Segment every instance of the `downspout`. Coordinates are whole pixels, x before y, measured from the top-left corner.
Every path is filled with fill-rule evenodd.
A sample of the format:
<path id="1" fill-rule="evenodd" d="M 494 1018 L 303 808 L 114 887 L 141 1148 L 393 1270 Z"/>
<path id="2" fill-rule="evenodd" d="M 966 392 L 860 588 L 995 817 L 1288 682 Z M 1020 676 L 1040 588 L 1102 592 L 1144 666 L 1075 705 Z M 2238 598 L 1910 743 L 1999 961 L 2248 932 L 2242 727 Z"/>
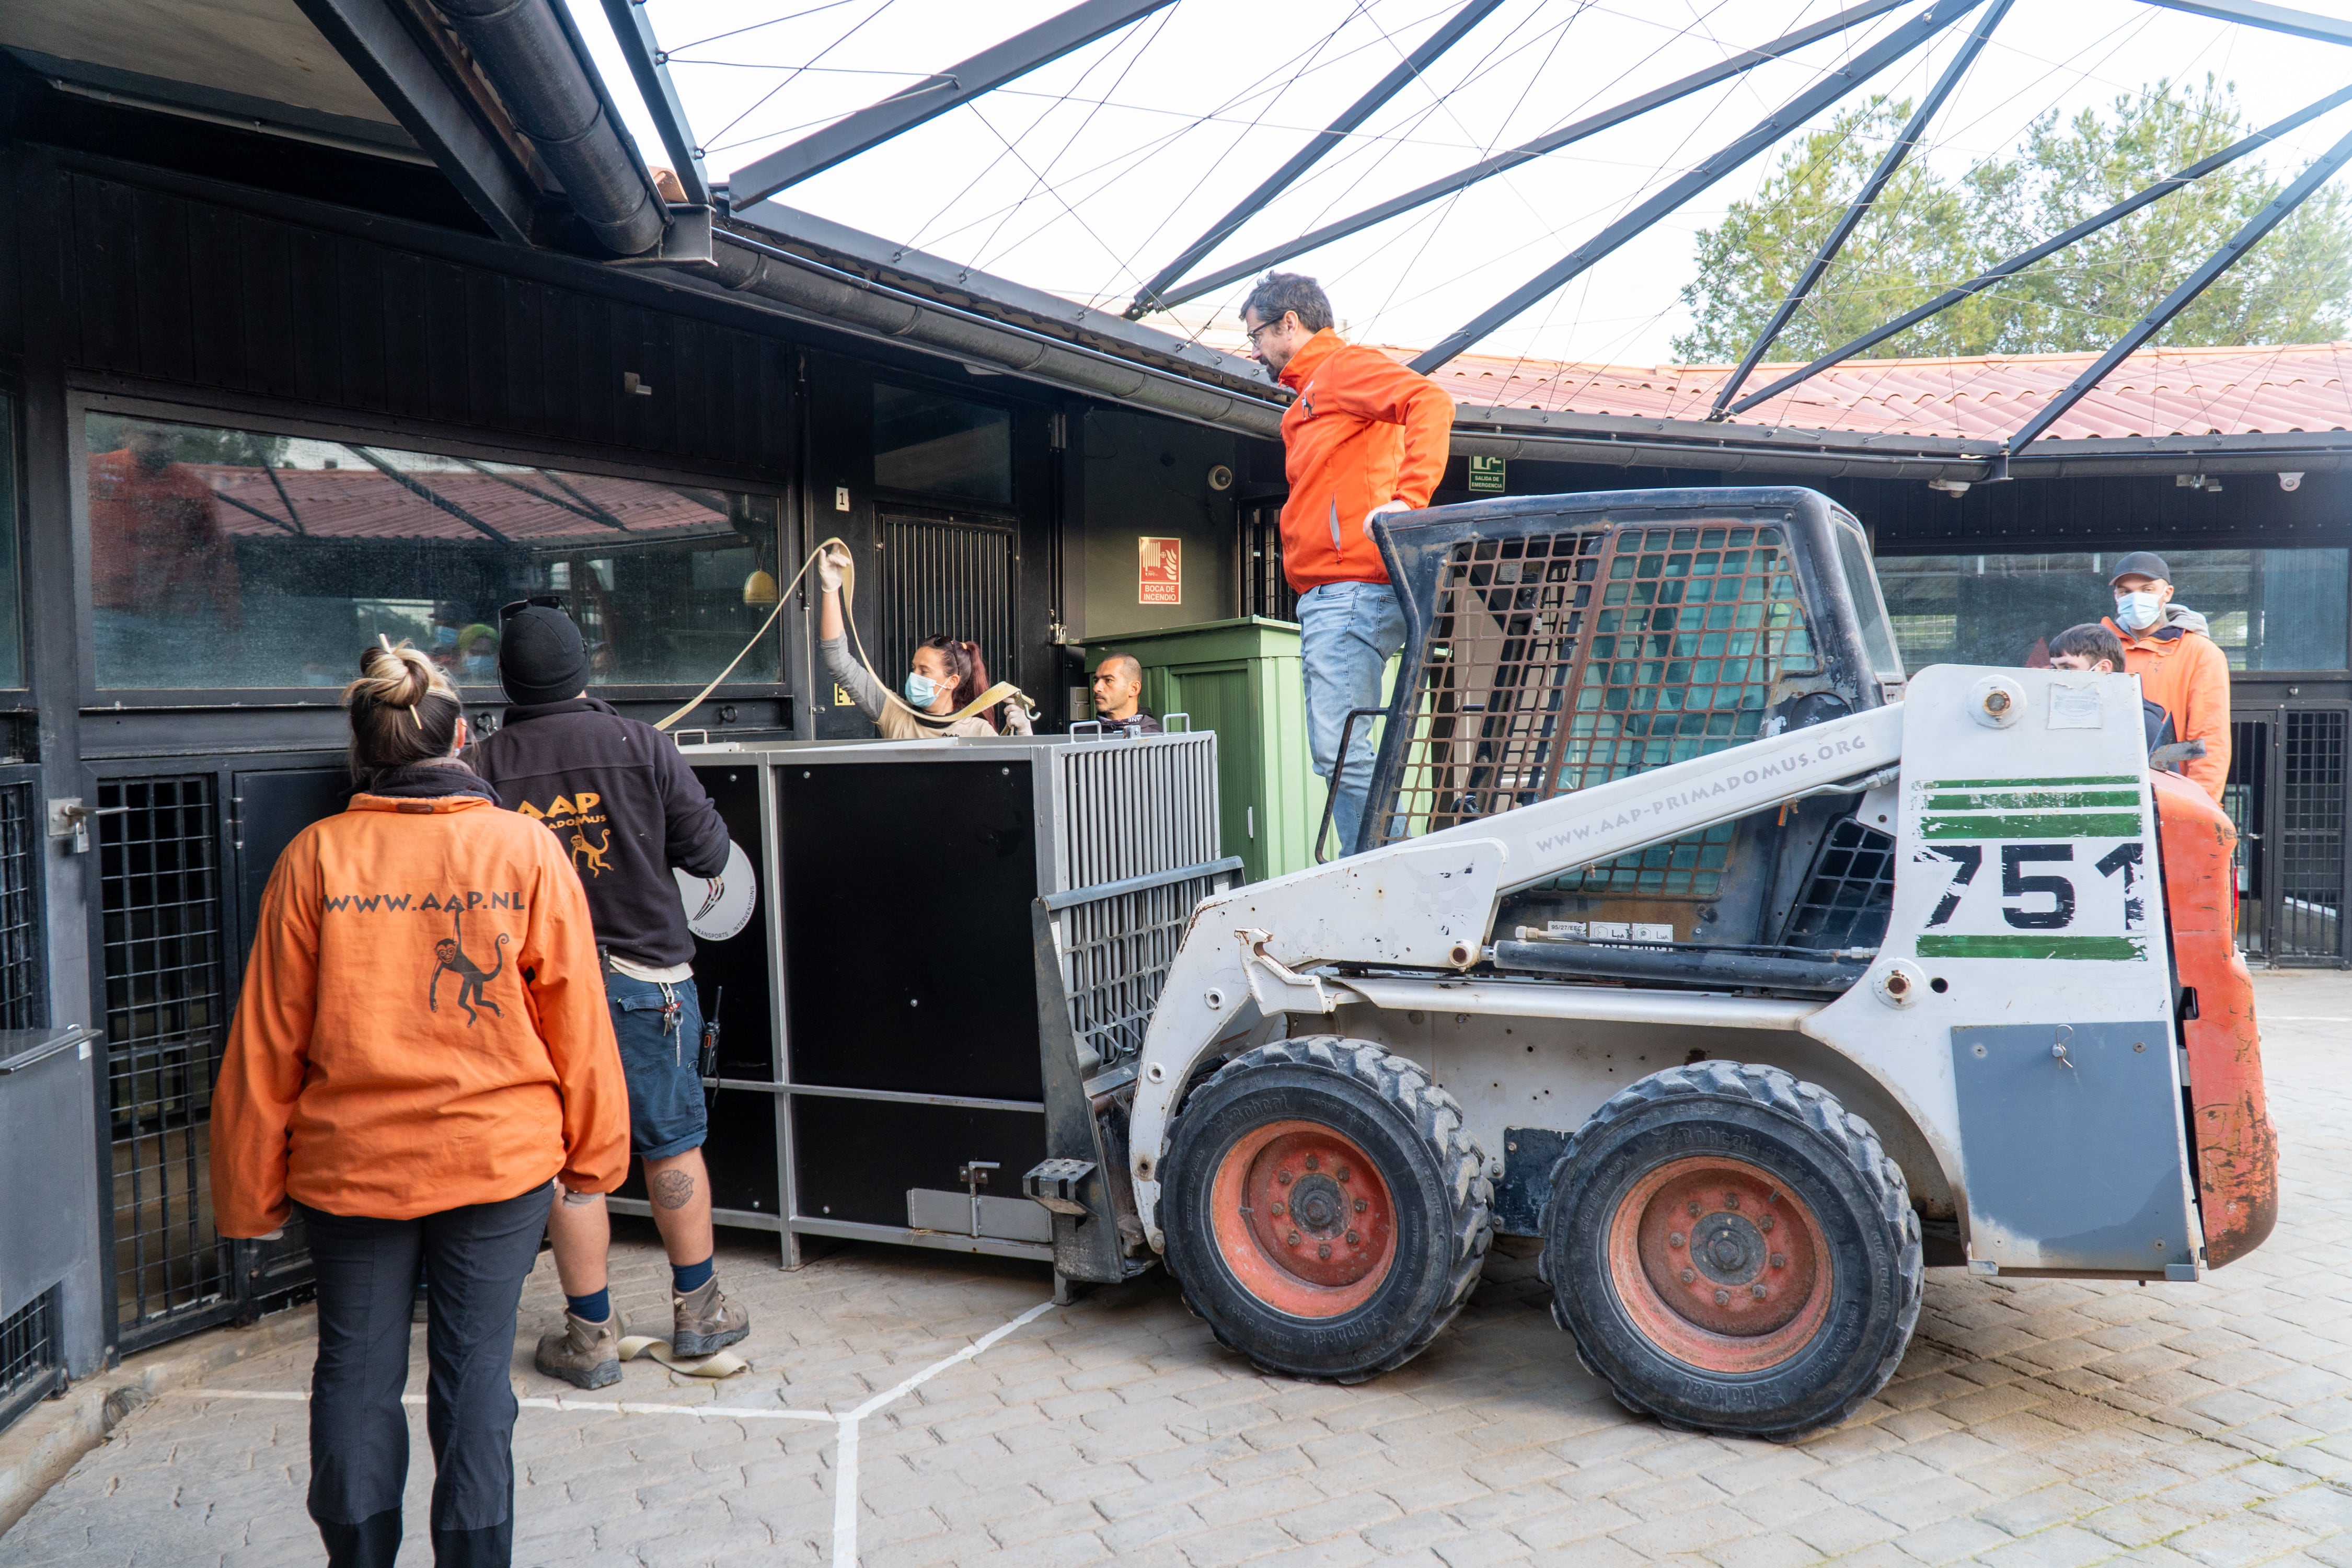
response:
<path id="1" fill-rule="evenodd" d="M 604 110 L 604 103 L 547 0 L 435 0 L 435 4 L 475 58 L 518 126 L 563 187 L 564 196 L 598 240 L 617 256 L 641 256 L 661 242 L 667 217 L 637 156 Z"/>

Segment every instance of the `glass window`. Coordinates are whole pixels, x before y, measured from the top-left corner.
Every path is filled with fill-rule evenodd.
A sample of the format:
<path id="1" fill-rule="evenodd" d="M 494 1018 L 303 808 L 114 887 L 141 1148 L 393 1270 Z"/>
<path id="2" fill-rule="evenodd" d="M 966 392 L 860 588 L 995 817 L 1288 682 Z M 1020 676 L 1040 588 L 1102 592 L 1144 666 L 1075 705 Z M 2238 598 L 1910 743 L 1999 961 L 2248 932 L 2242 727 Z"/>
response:
<path id="1" fill-rule="evenodd" d="M 925 391 L 878 384 L 874 386 L 875 439 L 875 485 L 886 489 L 1005 505 L 1012 500 L 1011 415 L 1008 411 Z"/>
<path id="2" fill-rule="evenodd" d="M 0 689 L 21 689 L 25 686 L 18 547 L 16 410 L 12 397 L 0 392 Z"/>
<path id="3" fill-rule="evenodd" d="M 93 413 L 85 421 L 97 684 L 111 689 L 338 688 L 355 673 L 358 648 L 382 635 L 430 650 L 462 685 L 495 688 L 499 605 L 533 593 L 555 593 L 583 626 L 594 685 L 700 686 L 734 657 L 774 605 L 778 520 L 775 498 L 541 468 Z M 747 683 L 780 679 L 780 637 L 772 628 L 736 672 Z"/>
<path id="4" fill-rule="evenodd" d="M 1937 661 L 2011 666 L 2042 661 L 2048 638 L 2074 624 L 2095 621 L 2112 611 L 2113 595 L 2105 577 L 2119 552 L 1879 558 L 1876 565 L 1905 661 L 1914 669 Z M 2343 549 L 2163 551 L 2174 576 L 2175 604 L 2202 614 L 2233 670 L 2315 670 L 2347 668 L 2347 592 L 2352 592 L 2352 552 Z"/>
<path id="5" fill-rule="evenodd" d="M 1861 636 L 1874 674 L 1897 680 L 1904 676 L 1903 661 L 1895 645 L 1864 540 L 1857 529 L 1841 524 L 1834 528 L 1842 572 L 1861 624 Z"/>

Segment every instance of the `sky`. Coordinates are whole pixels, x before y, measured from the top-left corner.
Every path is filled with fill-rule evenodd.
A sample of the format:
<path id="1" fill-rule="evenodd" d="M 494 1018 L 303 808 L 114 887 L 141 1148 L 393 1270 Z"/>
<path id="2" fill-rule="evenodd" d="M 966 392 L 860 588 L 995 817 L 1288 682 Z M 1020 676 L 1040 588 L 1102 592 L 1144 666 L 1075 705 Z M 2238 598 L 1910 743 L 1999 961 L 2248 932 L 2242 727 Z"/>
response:
<path id="1" fill-rule="evenodd" d="M 780 195 L 781 203 L 1032 286 L 1117 311 L 1159 269 L 1454 12 L 1461 0 L 1181 0 Z M 1849 0 L 1508 0 L 1211 256 L 1209 267 L 1248 255 L 1842 9 Z M 1923 8 L 1914 5 L 1285 265 L 1321 279 L 1349 338 L 1418 347 L 1459 327 Z M 1055 14 L 1055 0 L 644 0 L 713 179 Z M 2130 0 L 2017 0 L 1916 153 L 1949 175 L 2011 150 L 2037 114 L 2108 105 L 2165 79 L 2232 81 L 2252 123 L 2265 123 L 2352 80 L 2352 50 L 2221 23 Z M 1478 353 L 1640 366 L 1667 363 L 1688 318 L 1678 293 L 1693 274 L 1693 239 L 1772 171 L 1768 151 L 1486 339 Z M 568 1 L 649 161 L 666 158 L 596 0 Z M 1977 14 L 1873 78 L 1865 91 L 1917 97 L 1941 74 Z M 2279 142 L 2265 160 L 2285 176 L 2352 130 L 2351 105 Z M 1229 341 L 1245 281 L 1153 324 Z M 2352 18 L 2352 0 L 2302 0 L 2301 9 Z"/>

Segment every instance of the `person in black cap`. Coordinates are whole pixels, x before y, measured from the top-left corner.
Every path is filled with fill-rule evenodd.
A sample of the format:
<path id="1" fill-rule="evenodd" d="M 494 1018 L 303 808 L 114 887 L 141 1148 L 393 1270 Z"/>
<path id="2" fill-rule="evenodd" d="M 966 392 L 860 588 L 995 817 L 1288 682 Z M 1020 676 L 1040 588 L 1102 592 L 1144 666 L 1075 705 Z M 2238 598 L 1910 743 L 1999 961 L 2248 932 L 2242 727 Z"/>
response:
<path id="1" fill-rule="evenodd" d="M 498 667 L 510 706 L 499 731 L 475 745 L 467 760 L 506 806 L 543 822 L 565 847 L 584 889 L 605 963 L 604 985 L 627 1084 L 633 1152 L 643 1159 L 656 1221 L 672 1268 L 673 1352 L 683 1358 L 709 1355 L 748 1334 L 749 1314 L 721 1293 L 714 1275 L 710 1187 L 702 1152 L 708 1123 L 697 1055 L 703 1020 L 690 965 L 694 946 L 672 868 L 714 879 L 727 869 L 730 840 L 718 812 L 670 737 L 588 696 L 589 656 L 577 626 L 553 600 L 532 599 L 502 609 Z M 544 1373 L 592 1390 L 619 1380 L 622 1324 L 608 1290 L 609 1220 L 602 1196 L 565 1193 L 551 1210 L 548 1226 L 567 1303 L 564 1322 L 540 1340 L 534 1363 Z"/>
<path id="2" fill-rule="evenodd" d="M 2168 563 L 2151 552 L 2138 551 L 2121 556 L 2109 574 L 2116 605 L 2113 620 L 2103 623 L 2118 636 L 2127 672 L 2140 676 L 2144 698 L 2159 703 L 2171 717 L 2178 740 L 2204 742 L 2205 753 L 2186 763 L 2182 771 L 2220 802 L 2231 761 L 2231 681 L 2226 654 L 2210 639 L 2205 616 L 2174 603 L 2174 589 Z"/>

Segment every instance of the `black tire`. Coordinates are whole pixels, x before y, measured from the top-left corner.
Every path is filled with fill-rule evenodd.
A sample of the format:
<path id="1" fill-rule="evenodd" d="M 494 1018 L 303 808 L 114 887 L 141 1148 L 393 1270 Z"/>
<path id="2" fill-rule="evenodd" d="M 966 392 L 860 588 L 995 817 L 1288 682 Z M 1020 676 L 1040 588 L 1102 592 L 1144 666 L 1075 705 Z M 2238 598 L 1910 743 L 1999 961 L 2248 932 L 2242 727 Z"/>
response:
<path id="1" fill-rule="evenodd" d="M 1273 1042 L 1234 1057 L 1189 1098 L 1171 1132 L 1160 1211 L 1168 1263 L 1192 1309 L 1225 1345 L 1269 1373 L 1353 1384 L 1401 1365 L 1425 1348 L 1470 1297 L 1491 1238 L 1491 1191 L 1484 1153 L 1464 1131 L 1460 1106 L 1413 1063 L 1365 1042 L 1317 1036 Z M 1259 1245 L 1246 1222 L 1229 1221 L 1222 1242 L 1211 1200 L 1220 1180 L 1245 1181 L 1254 1165 L 1245 1152 L 1286 1122 L 1307 1125 L 1353 1146 L 1379 1174 L 1376 1190 L 1339 1163 L 1328 1165 L 1320 1183 L 1339 1197 L 1334 1174 L 1374 1196 L 1346 1201 L 1391 1217 L 1383 1270 L 1335 1291 L 1289 1274 L 1279 1244 Z M 1310 1247 L 1356 1239 L 1351 1221 L 1310 1207 L 1309 1177 L 1304 1169 L 1259 1194 L 1297 1199 L 1286 1225 Z M 1273 1284 L 1253 1288 L 1236 1267 Z"/>
<path id="2" fill-rule="evenodd" d="M 1578 1131 L 1553 1168 L 1539 1270 L 1552 1288 L 1554 1320 L 1573 1337 L 1580 1358 L 1630 1408 L 1677 1427 L 1787 1442 L 1842 1421 L 1892 1377 L 1916 1326 L 1924 1279 L 1920 1235 L 1903 1175 L 1869 1125 L 1821 1089 L 1778 1068 L 1711 1060 L 1652 1074 L 1612 1098 Z M 1752 1173 L 1774 1190 L 1742 1211 L 1738 1190 Z M 1702 1213 L 1698 1197 L 1728 1188 Z M 1778 1239 L 1769 1215 L 1790 1216 Z M 1756 1320 L 1730 1321 L 1753 1305 Z"/>

